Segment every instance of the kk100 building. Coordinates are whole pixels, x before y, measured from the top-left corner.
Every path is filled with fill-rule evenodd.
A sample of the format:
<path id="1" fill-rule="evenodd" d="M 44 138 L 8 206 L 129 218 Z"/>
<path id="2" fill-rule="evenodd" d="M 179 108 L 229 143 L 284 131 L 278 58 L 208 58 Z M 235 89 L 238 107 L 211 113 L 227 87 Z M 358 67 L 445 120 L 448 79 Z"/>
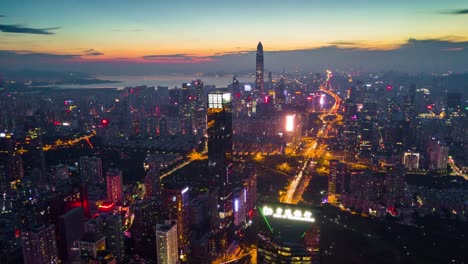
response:
<path id="1" fill-rule="evenodd" d="M 293 263 L 304 264 L 319 263 L 320 228 L 319 223 L 319 210 L 312 207 L 304 207 L 290 204 L 274 203 L 258 205 L 259 215 L 258 246 L 257 263 Z"/>

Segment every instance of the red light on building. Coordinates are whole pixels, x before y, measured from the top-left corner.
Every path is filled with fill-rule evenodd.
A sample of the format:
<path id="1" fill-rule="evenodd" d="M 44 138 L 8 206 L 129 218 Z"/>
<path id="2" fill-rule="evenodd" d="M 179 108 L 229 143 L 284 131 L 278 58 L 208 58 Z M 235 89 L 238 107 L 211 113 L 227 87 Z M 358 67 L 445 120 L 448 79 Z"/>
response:
<path id="1" fill-rule="evenodd" d="M 57 121 L 55 121 L 52 123 L 56 126 L 59 126 L 61 123 Z"/>
<path id="2" fill-rule="evenodd" d="M 309 97 L 308 95 L 307 100 L 312 100 L 313 99 L 310 95 Z"/>
<path id="3" fill-rule="evenodd" d="M 269 98 L 270 97 L 266 96 L 264 98 L 264 103 L 269 103 Z"/>
<path id="4" fill-rule="evenodd" d="M 100 205 L 99 205 L 98 209 L 101 211 L 106 212 L 112 211 L 115 205 L 113 204 L 115 203 L 105 202 Z"/>
<path id="5" fill-rule="evenodd" d="M 387 91 L 391 91 L 393 87 L 390 85 L 389 85 L 386 87 Z"/>
<path id="6" fill-rule="evenodd" d="M 101 122 L 102 125 L 108 125 L 109 123 L 110 122 L 106 119 L 102 119 Z"/>
<path id="7" fill-rule="evenodd" d="M 19 229 L 15 229 L 15 238 L 19 238 L 21 234 Z"/>
<path id="8" fill-rule="evenodd" d="M 432 110 L 433 108 L 433 106 L 432 105 L 428 105 L 427 108 L 428 110 Z"/>

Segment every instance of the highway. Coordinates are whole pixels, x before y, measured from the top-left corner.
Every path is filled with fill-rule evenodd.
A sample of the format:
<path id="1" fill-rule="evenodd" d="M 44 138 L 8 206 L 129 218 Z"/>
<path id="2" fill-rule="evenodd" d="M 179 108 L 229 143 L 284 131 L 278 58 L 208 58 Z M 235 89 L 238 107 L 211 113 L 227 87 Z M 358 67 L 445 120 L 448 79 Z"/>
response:
<path id="1" fill-rule="evenodd" d="M 303 155 L 305 157 L 303 165 L 288 187 L 285 195 L 280 197 L 280 202 L 284 203 L 297 204 L 302 198 L 302 196 L 311 178 L 310 172 L 315 166 L 314 160 L 322 156 L 325 152 L 327 147 L 324 143 L 320 144 L 318 140 L 314 140 L 308 144 L 309 147 Z M 330 95 L 334 100 L 334 105 L 325 113 L 321 115 L 321 119 L 324 125 L 317 131 L 316 138 L 327 138 L 328 134 L 332 127 L 332 124 L 342 119 L 342 116 L 338 112 L 341 102 L 341 98 L 331 90 L 322 85 L 320 86 L 320 90 Z M 326 115 L 334 119 L 329 121 L 325 120 Z M 326 83 L 328 83 L 331 72 L 328 73 Z"/>
<path id="2" fill-rule="evenodd" d="M 451 168 L 453 172 L 453 175 L 458 176 L 464 177 L 465 180 L 468 180 L 468 175 L 464 173 L 463 172 L 461 169 L 456 166 L 455 162 L 452 157 L 449 157 L 448 159 L 448 163 Z"/>

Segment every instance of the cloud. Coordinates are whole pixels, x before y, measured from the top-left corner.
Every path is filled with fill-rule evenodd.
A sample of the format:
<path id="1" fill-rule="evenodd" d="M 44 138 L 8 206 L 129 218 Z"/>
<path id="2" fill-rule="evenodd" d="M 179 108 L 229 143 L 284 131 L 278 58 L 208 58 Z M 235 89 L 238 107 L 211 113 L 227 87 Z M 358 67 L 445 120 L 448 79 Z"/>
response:
<path id="1" fill-rule="evenodd" d="M 445 11 L 441 12 L 442 14 L 455 15 L 468 15 L 468 9 L 456 9 L 458 10 Z"/>
<path id="2" fill-rule="evenodd" d="M 0 13 L 0 18 L 2 18 L 7 17 L 5 15 L 1 15 Z"/>
<path id="3" fill-rule="evenodd" d="M 55 30 L 60 28 L 59 27 L 47 28 L 32 28 L 26 27 L 19 25 L 0 25 L 0 31 L 9 33 L 30 34 L 49 35 L 56 34 L 53 32 L 51 32 L 51 30 Z"/>
<path id="4" fill-rule="evenodd" d="M 166 63 L 170 64 L 175 63 L 175 64 L 180 63 L 180 64 L 193 63 L 198 63 L 211 61 L 214 60 L 210 57 L 206 57 L 194 56 L 193 55 L 180 53 L 181 54 L 168 54 L 148 55 L 142 56 L 141 59 L 148 61 L 150 61 L 156 63 Z"/>
<path id="5" fill-rule="evenodd" d="M 83 55 L 88 56 L 97 56 L 104 55 L 104 53 L 96 51 L 97 50 L 92 49 L 88 49 L 84 51 L 85 54 Z"/>
<path id="6" fill-rule="evenodd" d="M 360 44 L 358 42 L 348 41 L 335 41 L 331 42 L 328 42 L 328 44 L 333 45 L 356 45 Z"/>
<path id="7" fill-rule="evenodd" d="M 268 50 L 269 43 L 263 43 L 264 47 L 265 67 L 266 71 L 281 71 L 283 67 L 288 70 L 322 71 L 327 68 L 332 69 L 366 71 L 380 71 L 395 70 L 403 72 L 416 73 L 426 72 L 427 73 L 451 71 L 460 72 L 468 72 L 468 41 L 455 36 L 449 36 L 444 38 L 424 39 L 409 39 L 400 45 L 390 49 L 377 49 L 359 48 L 359 45 L 339 45 L 297 50 L 273 51 Z M 107 74 L 152 74 L 208 72 L 237 72 L 247 70 L 254 72 L 255 62 L 255 52 L 246 50 L 236 50 L 214 54 L 210 56 L 197 56 L 185 53 L 163 54 L 149 54 L 145 56 L 135 57 L 102 58 L 96 59 L 88 54 L 100 53 L 93 49 L 82 49 L 66 54 L 57 54 L 41 53 L 25 50 L 20 51 L 0 50 L 0 68 L 15 69 L 67 70 Z M 256 43 L 252 43 L 254 49 Z"/>

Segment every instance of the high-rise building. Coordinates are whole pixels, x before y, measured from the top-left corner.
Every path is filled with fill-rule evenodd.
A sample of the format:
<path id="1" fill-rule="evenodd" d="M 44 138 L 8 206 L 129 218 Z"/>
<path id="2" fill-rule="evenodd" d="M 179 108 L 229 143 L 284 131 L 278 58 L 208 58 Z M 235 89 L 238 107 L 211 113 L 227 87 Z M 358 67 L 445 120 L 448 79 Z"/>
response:
<path id="1" fill-rule="evenodd" d="M 59 252 L 60 259 L 65 262 L 71 260 L 75 258 L 77 251 L 73 250 L 75 241 L 81 238 L 85 231 L 84 228 L 84 211 L 82 207 L 77 207 L 60 216 L 57 230 L 58 232 L 57 241 Z"/>
<path id="2" fill-rule="evenodd" d="M 117 205 L 122 205 L 123 201 L 122 180 L 122 171 L 118 169 L 112 168 L 114 169 L 109 169 L 106 174 L 107 184 L 107 197 L 108 201 L 113 203 Z"/>
<path id="3" fill-rule="evenodd" d="M 344 191 L 344 164 L 337 160 L 330 160 L 329 170 L 328 187 L 328 202 L 331 203 L 335 203 L 339 201 L 341 195 Z"/>
<path id="4" fill-rule="evenodd" d="M 233 146 L 232 139 L 233 130 L 232 129 L 232 102 L 231 94 L 226 91 L 219 91 L 208 94 L 207 124 L 208 140 L 208 157 L 213 186 L 217 186 L 218 194 L 218 207 L 219 229 L 216 231 L 222 231 L 218 235 L 217 242 L 220 242 L 218 253 L 221 252 L 224 254 L 232 241 L 234 232 L 233 217 L 233 206 L 232 187 L 230 178 L 233 166 L 232 161 Z"/>
<path id="5" fill-rule="evenodd" d="M 154 235 L 154 228 L 159 220 L 163 219 L 163 213 L 162 206 L 161 202 L 153 198 L 149 198 L 151 199 L 140 200 L 136 202 L 133 206 L 132 210 L 134 214 L 134 219 L 133 224 L 131 229 L 132 237 L 138 240 Z"/>
<path id="6" fill-rule="evenodd" d="M 148 157 L 145 163 L 145 168 L 147 168 L 147 173 L 145 177 L 145 198 L 156 197 L 160 199 L 162 194 L 161 189 L 160 172 L 160 168 L 161 164 L 157 161 L 153 160 L 150 155 L 150 157 Z"/>
<path id="7" fill-rule="evenodd" d="M 82 182 L 86 184 L 96 184 L 101 183 L 103 182 L 102 163 L 101 159 L 97 157 L 92 157 L 82 156 L 84 157 L 80 157 L 80 169 Z"/>
<path id="8" fill-rule="evenodd" d="M 98 255 L 98 252 L 102 251 L 106 249 L 106 243 L 105 238 L 102 234 L 95 232 L 87 232 L 83 234 L 83 235 L 80 239 L 76 241 L 76 246 L 78 247 L 81 256 L 88 256 L 93 258 L 96 259 Z"/>
<path id="9" fill-rule="evenodd" d="M 168 214 L 169 219 L 177 221 L 178 239 L 178 244 L 181 252 L 185 253 L 189 243 L 190 235 L 190 210 L 189 189 L 190 188 L 186 187 L 178 190 L 174 190 L 166 189 L 164 192 L 165 200 L 164 198 L 166 208 L 167 208 L 169 215 Z"/>
<path id="10" fill-rule="evenodd" d="M 403 160 L 402 162 L 406 170 L 411 170 L 419 169 L 419 163 L 420 155 L 419 153 L 409 152 L 405 152 L 403 155 Z"/>
<path id="11" fill-rule="evenodd" d="M 448 147 L 445 142 L 439 140 L 434 138 L 430 138 L 428 146 L 427 153 L 429 160 L 429 169 L 434 170 L 446 170 L 447 168 L 448 156 Z"/>
<path id="12" fill-rule="evenodd" d="M 231 163 L 232 157 L 232 110 L 231 95 L 229 92 L 217 91 L 208 94 L 207 122 L 208 142 L 208 158 L 210 163 L 219 166 L 224 167 Z"/>
<path id="13" fill-rule="evenodd" d="M 54 225 L 47 226 L 41 225 L 43 226 L 34 226 L 28 229 L 22 231 L 21 236 L 23 251 L 23 258 L 25 264 L 44 264 L 59 263 L 57 246 L 56 241 L 55 233 L 55 229 Z"/>
<path id="14" fill-rule="evenodd" d="M 259 42 L 257 46 L 256 59 L 256 90 L 260 92 L 261 96 L 263 94 L 264 88 L 264 61 L 263 50 L 263 46 L 261 42 Z"/>
<path id="15" fill-rule="evenodd" d="M 106 245 L 106 249 L 110 251 L 118 260 L 122 260 L 124 256 L 125 252 L 125 248 L 124 241 L 125 239 L 123 229 L 123 223 L 122 216 L 115 214 L 107 214 L 103 213 L 87 222 L 85 228 L 87 232 L 96 232 L 104 236 L 105 236 Z"/>
<path id="16" fill-rule="evenodd" d="M 166 224 L 156 224 L 156 239 L 157 261 L 158 264 L 175 264 L 179 263 L 178 246 L 177 230 L 177 226 L 176 221 L 166 221 Z"/>

